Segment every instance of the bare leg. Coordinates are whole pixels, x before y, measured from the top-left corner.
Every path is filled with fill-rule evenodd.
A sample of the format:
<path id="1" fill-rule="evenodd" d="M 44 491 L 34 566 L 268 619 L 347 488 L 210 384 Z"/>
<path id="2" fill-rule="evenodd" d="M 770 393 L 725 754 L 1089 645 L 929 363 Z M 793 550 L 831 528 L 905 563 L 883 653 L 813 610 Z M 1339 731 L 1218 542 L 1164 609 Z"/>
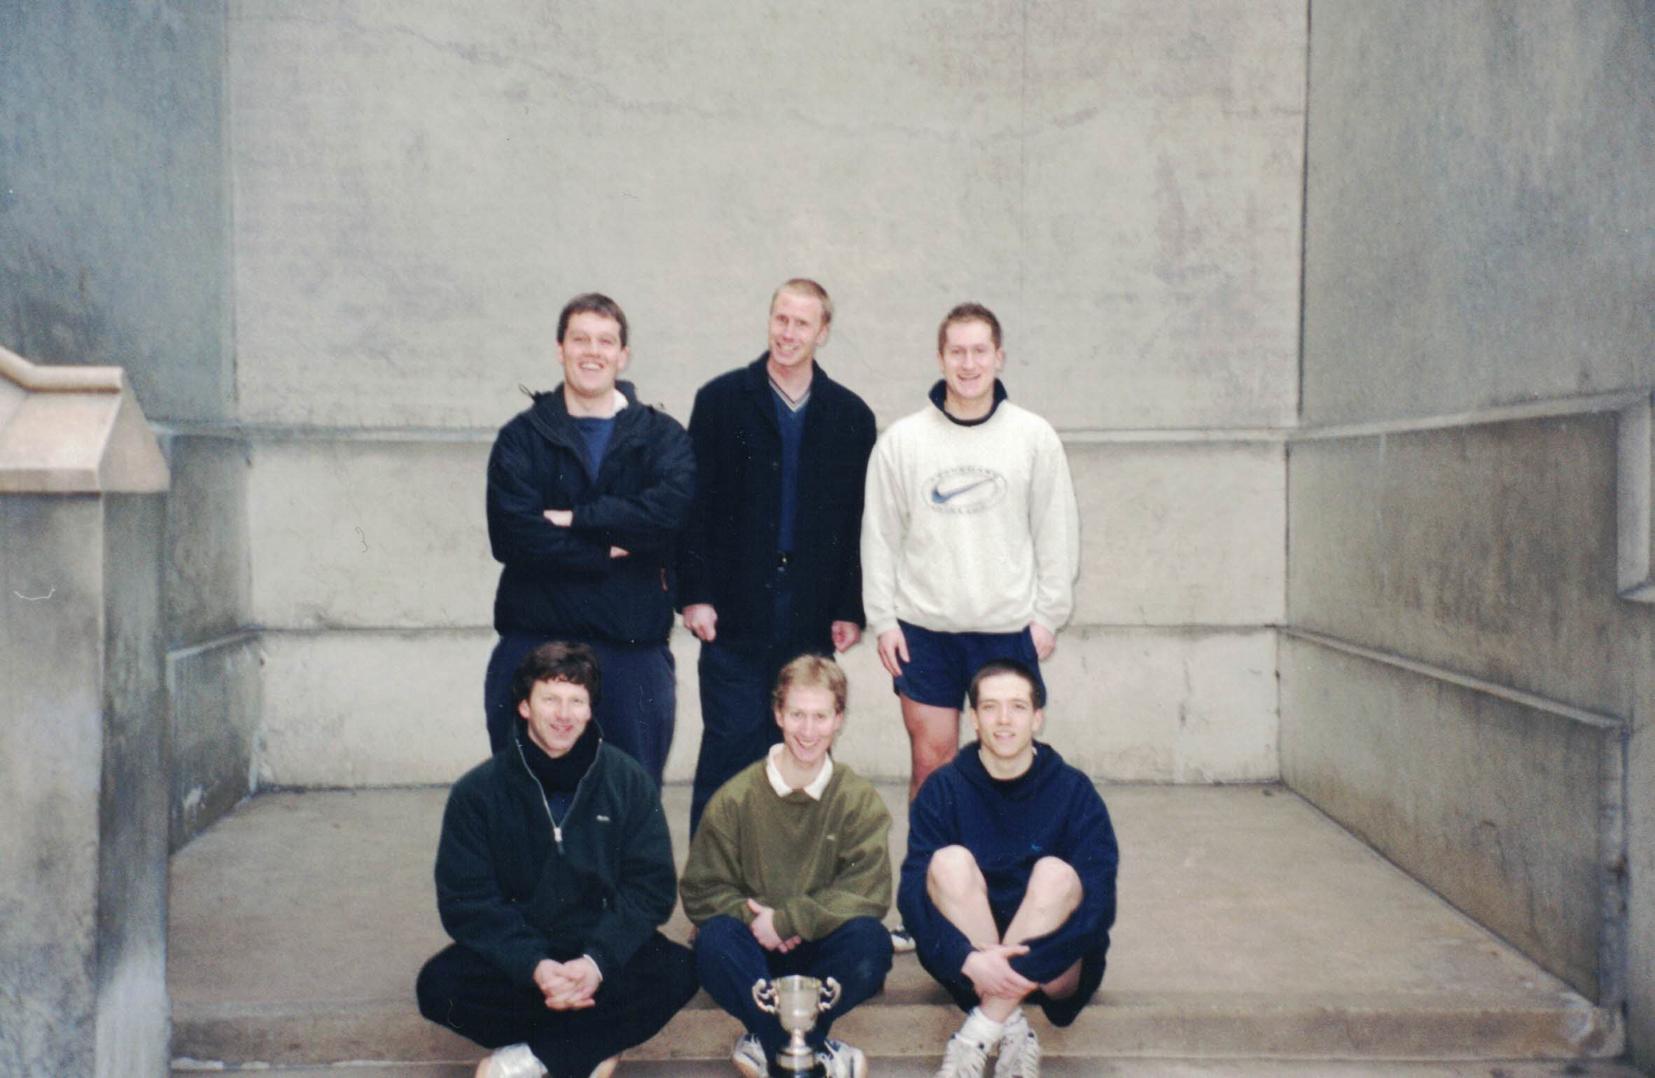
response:
<path id="1" fill-rule="evenodd" d="M 1023 902 L 1007 928 L 1005 942 L 1013 944 L 1051 932 L 1063 924 L 1079 905 L 1084 895 L 1084 888 L 1078 876 L 1070 865 L 1058 858 L 1046 857 L 1036 863 Z M 1073 994 L 1079 983 L 1080 964 L 1079 960 L 1057 977 L 1040 987 L 1051 998 L 1061 998 Z"/>
<path id="2" fill-rule="evenodd" d="M 899 695 L 902 717 L 911 741 L 911 774 L 908 797 L 911 803 L 920 788 L 932 772 L 951 761 L 958 751 L 959 710 L 920 703 Z"/>
<path id="3" fill-rule="evenodd" d="M 981 949 L 1002 943 L 988 901 L 986 882 L 972 854 L 964 846 L 948 846 L 933 853 L 927 874 L 927 892 L 934 906 L 966 936 L 975 948 Z M 1021 1004 L 1022 996 L 1006 997 L 980 997 L 980 1008 L 986 1016 L 996 1022 L 1003 1022 Z"/>
<path id="4" fill-rule="evenodd" d="M 939 849 L 932 856 L 927 872 L 927 892 L 934 906 L 967 937 L 975 948 L 984 948 L 1001 943 L 988 902 L 986 882 L 972 854 L 963 846 L 954 845 Z"/>

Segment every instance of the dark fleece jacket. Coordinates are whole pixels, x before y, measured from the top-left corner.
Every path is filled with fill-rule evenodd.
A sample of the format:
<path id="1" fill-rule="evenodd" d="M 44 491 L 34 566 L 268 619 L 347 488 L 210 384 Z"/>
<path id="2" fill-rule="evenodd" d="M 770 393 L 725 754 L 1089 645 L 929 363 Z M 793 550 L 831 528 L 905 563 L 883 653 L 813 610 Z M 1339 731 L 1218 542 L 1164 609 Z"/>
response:
<path id="1" fill-rule="evenodd" d="M 926 875 L 932 855 L 943 846 L 962 845 L 973 854 L 988 883 L 991 905 L 1014 911 L 1027 888 L 1034 864 L 1047 855 L 1067 862 L 1079 875 L 1085 893 L 1081 904 L 1064 924 L 1048 935 L 1027 940 L 1029 952 L 1010 963 L 1022 975 L 1041 984 L 1055 978 L 1085 954 L 1105 955 L 1114 918 L 1118 850 L 1107 808 L 1089 778 L 1064 762 L 1055 750 L 1041 742 L 1029 771 L 1010 782 L 994 780 L 984 768 L 975 742 L 961 749 L 954 762 L 932 773 L 911 806 L 908 851 L 901 869 L 898 907 L 927 968 L 957 976 L 973 947 L 967 938 L 933 906 L 927 893 Z"/>
<path id="2" fill-rule="evenodd" d="M 494 600 L 495 629 L 632 645 L 665 642 L 673 622 L 676 538 L 688 519 L 695 483 L 694 455 L 687 434 L 677 421 L 660 410 L 638 403 L 630 382 L 617 385 L 630 404 L 615 415 L 615 427 L 596 477 L 587 474 L 582 440 L 565 406 L 562 388 L 534 395 L 532 405 L 500 430 L 488 462 L 487 517 L 492 552 L 503 568 Z M 554 527 L 542 515 L 548 509 L 573 509 L 572 527 Z M 627 557 L 610 558 L 611 546 L 627 550 Z"/>
<path id="3" fill-rule="evenodd" d="M 483 956 L 519 985 L 533 987 L 533 969 L 545 957 L 562 962 L 587 953 L 605 975 L 621 967 L 672 912 L 677 894 L 670 839 L 658 792 L 639 764 L 608 744 L 601 743 L 563 818 L 556 821 L 519 745 L 515 743 L 457 780 L 447 802 L 435 866 L 438 907 L 443 925 L 454 940 Z"/>

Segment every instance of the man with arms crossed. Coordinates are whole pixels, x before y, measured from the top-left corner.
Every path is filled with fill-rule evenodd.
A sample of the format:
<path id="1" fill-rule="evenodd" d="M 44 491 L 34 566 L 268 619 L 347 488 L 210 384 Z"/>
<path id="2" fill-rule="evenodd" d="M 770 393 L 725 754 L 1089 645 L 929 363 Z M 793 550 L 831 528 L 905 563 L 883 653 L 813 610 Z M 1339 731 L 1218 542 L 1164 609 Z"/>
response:
<path id="1" fill-rule="evenodd" d="M 520 727 L 503 751 L 463 776 L 452 789 L 444 816 L 435 870 L 439 914 L 454 943 L 429 961 L 418 976 L 417 995 L 422 1015 L 496 1051 L 478 1065 L 477 1078 L 608 1078 L 619 1052 L 653 1037 L 696 991 L 692 954 L 657 931 L 674 906 L 674 867 L 670 841 L 656 786 L 632 758 L 603 741 L 591 719 L 602 688 L 595 655 L 585 646 L 553 642 L 532 650 L 515 673 L 511 690 Z"/>
<path id="2" fill-rule="evenodd" d="M 611 688 L 594 714 L 606 740 L 636 758 L 659 786 L 674 727 L 675 674 L 667 640 L 672 624 L 675 541 L 688 516 L 694 485 L 694 457 L 684 429 L 666 413 L 639 402 L 631 384 L 617 381 L 629 361 L 627 317 L 610 297 L 592 292 L 571 298 L 559 315 L 556 342 L 565 380 L 557 390 L 533 395 L 533 405 L 501 428 L 488 463 L 487 512 L 492 553 L 503 565 L 493 609 L 498 638 L 485 678 L 485 709 L 492 752 L 508 747 L 516 721 L 510 690 L 512 673 L 530 650 L 551 639 L 585 642 L 596 652 Z"/>
<path id="3" fill-rule="evenodd" d="M 1020 1010 L 1025 998 L 1037 1002 L 1054 1026 L 1070 1025 L 1101 985 L 1115 910 L 1117 846 L 1107 809 L 1091 781 L 1045 744 L 1034 741 L 1044 722 L 1042 695 L 1033 671 L 1015 660 L 991 660 L 978 671 L 968 690 L 977 741 L 932 775 L 910 807 L 909 845 L 900 876 L 899 907 L 916 940 L 919 960 L 969 1015 L 948 1042 L 938 1078 L 978 1078 L 997 1044 L 996 1078 L 1037 1078 L 1040 1071 L 1040 1043 Z"/>
<path id="4" fill-rule="evenodd" d="M 828 337 L 834 310 L 827 292 L 814 280 L 796 278 L 781 284 L 770 300 L 768 350 L 753 363 L 710 380 L 697 394 L 689 426 L 698 471 L 695 503 L 681 545 L 679 592 L 684 624 L 702 643 L 698 666 L 703 729 L 691 800 L 692 835 L 712 794 L 736 773 L 763 756 L 778 738 L 769 695 L 781 665 L 801 653 L 832 654 L 858 642 L 863 619 L 858 545 L 867 460 L 876 436 L 874 416 L 858 396 L 830 378 L 814 358 Z"/>
<path id="5" fill-rule="evenodd" d="M 911 743 L 910 800 L 931 772 L 953 758 L 958 746 L 959 709 L 971 676 L 990 657 L 1012 656 L 1029 666 L 1043 694 L 1038 665 L 1055 648 L 1055 635 L 1069 617 L 1078 562 L 1078 514 L 1068 467 L 1059 437 L 1046 421 L 1010 402 L 997 376 L 1005 362 L 996 315 L 978 303 L 962 303 L 949 312 L 937 331 L 942 380 L 932 387 L 929 406 L 894 423 L 880 438 L 869 466 L 861 548 L 867 625 L 876 636 L 880 660 L 892 676 Z"/>
<path id="6" fill-rule="evenodd" d="M 789 662 L 777 676 L 772 713 L 783 734 L 782 742 L 719 789 L 710 802 L 692 844 L 680 887 L 685 913 L 699 927 L 695 945 L 696 968 L 710 996 L 747 1028 L 731 1058 L 744 1078 L 762 1078 L 788 1040 L 777 1018 L 758 1009 L 751 993 L 756 980 L 794 974 L 834 979 L 842 986 L 839 1001 L 820 1017 L 808 1039 L 827 1078 L 864 1078 L 867 1068 L 863 1052 L 827 1036 L 833 1021 L 881 990 L 892 960 L 890 936 L 880 921 L 890 905 L 889 815 L 873 785 L 830 757 L 831 746 L 844 722 L 847 679 L 831 659 L 809 654 Z"/>

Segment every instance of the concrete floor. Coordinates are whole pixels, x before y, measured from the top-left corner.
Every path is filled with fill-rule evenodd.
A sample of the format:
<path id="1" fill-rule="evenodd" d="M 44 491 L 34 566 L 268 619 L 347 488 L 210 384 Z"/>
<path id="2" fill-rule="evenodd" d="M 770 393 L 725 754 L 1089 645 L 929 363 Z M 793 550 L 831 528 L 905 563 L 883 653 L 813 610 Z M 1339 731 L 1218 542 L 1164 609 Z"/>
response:
<path id="1" fill-rule="evenodd" d="M 1290 792 L 1256 787 L 1105 787 L 1121 841 L 1120 914 L 1104 990 L 1073 1028 L 1054 1032 L 1039 1024 L 1053 1075 L 1397 1074 L 1423 1076 L 1613 1074 L 1613 1069 L 1564 1070 L 1558 1061 L 1618 1055 L 1622 1040 L 1617 1015 L 1596 1008 L 1415 883 Z M 417 1016 L 410 989 L 420 963 L 446 941 L 435 914 L 430 871 L 445 790 L 413 789 L 272 794 L 258 797 L 173 858 L 169 983 L 174 1006 L 174 1056 L 238 1066 L 257 1063 L 298 1074 L 447 1076 L 478 1050 Z M 911 958 L 899 958 L 883 997 L 848 1016 L 836 1030 L 878 1060 L 880 1075 L 929 1074 L 942 1041 L 960 1019 Z M 636 1051 L 626 1074 L 722 1074 L 734 1026 L 701 996 L 660 1035 Z M 664 795 L 681 858 L 688 789 L 673 786 Z M 900 787 L 882 789 L 897 821 L 892 849 L 905 843 Z M 390 1068 L 291 1069 L 349 1060 L 397 1060 Z M 1437 1067 L 1381 1067 L 1380 1060 L 1436 1061 Z M 687 926 L 678 915 L 667 932 L 682 939 Z"/>

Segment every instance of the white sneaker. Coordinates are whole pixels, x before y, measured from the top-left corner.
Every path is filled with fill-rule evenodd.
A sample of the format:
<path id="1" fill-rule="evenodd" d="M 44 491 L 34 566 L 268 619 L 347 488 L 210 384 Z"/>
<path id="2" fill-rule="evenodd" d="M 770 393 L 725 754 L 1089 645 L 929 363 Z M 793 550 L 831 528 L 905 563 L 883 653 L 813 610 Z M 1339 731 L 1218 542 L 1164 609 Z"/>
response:
<path id="1" fill-rule="evenodd" d="M 912 935 L 903 924 L 889 930 L 893 953 L 898 954 L 912 953 L 916 948 L 916 943 Z"/>
<path id="2" fill-rule="evenodd" d="M 859 1049 L 832 1038 L 826 1038 L 823 1049 L 817 1052 L 816 1057 L 823 1070 L 826 1078 L 865 1078 L 867 1071 L 865 1054 Z"/>
<path id="3" fill-rule="evenodd" d="M 744 1078 L 767 1078 L 768 1068 L 764 1050 L 758 1039 L 752 1033 L 742 1034 L 735 1044 L 731 1056 L 732 1063 Z"/>
<path id="4" fill-rule="evenodd" d="M 934 1078 L 981 1078 L 988 1059 L 988 1045 L 972 1040 L 965 1039 L 960 1033 L 955 1033 L 946 1044 L 944 1059 Z"/>
<path id="5" fill-rule="evenodd" d="M 518 1043 L 497 1050 L 482 1061 L 476 1073 L 476 1078 L 543 1078 L 548 1074 L 548 1070 L 533 1053 L 526 1043 Z"/>
<path id="6" fill-rule="evenodd" d="M 999 1045 L 994 1078 L 1039 1078 L 1040 1072 L 1041 1048 L 1036 1034 L 1019 1010 L 1006 1022 Z"/>

